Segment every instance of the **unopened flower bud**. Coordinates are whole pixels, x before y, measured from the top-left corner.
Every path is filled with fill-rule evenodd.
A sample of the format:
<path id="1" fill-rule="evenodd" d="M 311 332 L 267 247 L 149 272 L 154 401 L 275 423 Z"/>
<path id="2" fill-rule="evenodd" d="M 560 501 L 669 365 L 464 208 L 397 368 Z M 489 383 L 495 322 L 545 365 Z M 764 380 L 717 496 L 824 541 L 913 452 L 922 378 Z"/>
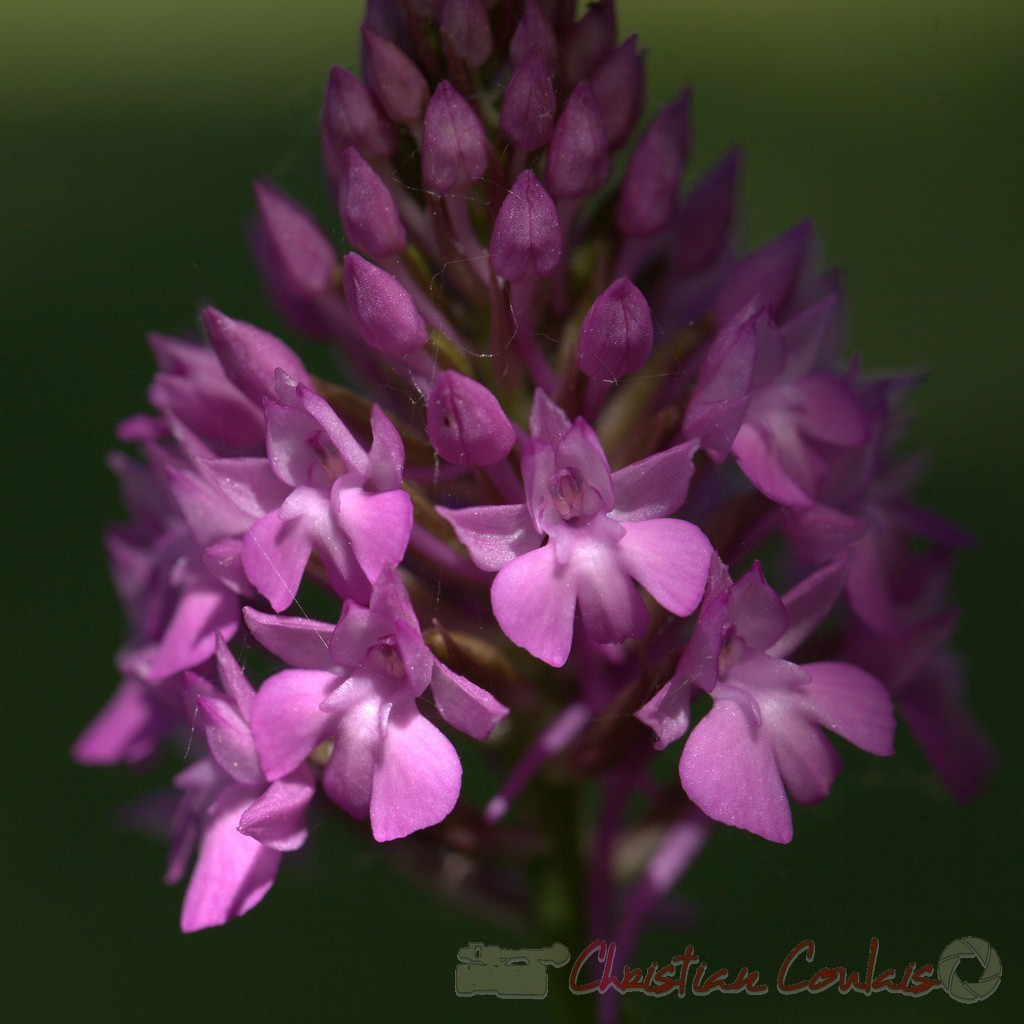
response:
<path id="1" fill-rule="evenodd" d="M 268 291 L 283 318 L 296 330 L 314 335 L 329 334 L 332 308 L 340 301 L 333 288 L 333 276 L 338 264 L 338 258 L 332 245 L 308 211 L 268 182 L 254 183 L 258 213 L 251 234 L 251 243 L 255 260 L 262 274 Z"/>
<path id="2" fill-rule="evenodd" d="M 558 45 L 554 30 L 535 0 L 527 0 L 523 16 L 510 41 L 509 54 L 514 64 L 519 64 L 535 46 L 540 46 L 545 64 L 550 72 L 554 72 L 558 62 Z"/>
<path id="3" fill-rule="evenodd" d="M 438 193 L 449 191 L 456 185 L 479 180 L 487 169 L 487 139 L 476 113 L 463 96 L 447 81 L 441 81 L 428 104 L 424 115 L 422 153 L 422 176 L 424 186 Z"/>
<path id="4" fill-rule="evenodd" d="M 341 154 L 352 145 L 368 158 L 386 158 L 394 152 L 396 141 L 394 129 L 384 118 L 365 84 L 340 66 L 334 66 L 330 73 L 321 116 L 321 133 L 325 160 L 330 178 L 336 180 Z"/>
<path id="5" fill-rule="evenodd" d="M 505 199 L 496 218 L 490 246 L 490 262 L 495 272 L 509 281 L 518 281 L 530 273 L 543 277 L 556 267 L 561 256 L 561 230 L 554 202 L 530 169 L 522 172 Z"/>
<path id="6" fill-rule="evenodd" d="M 653 344 L 653 325 L 650 307 L 640 290 L 628 278 L 620 278 L 614 282 L 597 298 L 584 318 L 579 333 L 577 359 L 580 370 L 592 379 L 615 380 L 640 369 L 650 356 Z"/>
<path id="7" fill-rule="evenodd" d="M 515 69 L 507 85 L 502 104 L 500 119 L 500 127 L 519 148 L 527 152 L 538 149 L 547 144 L 551 136 L 557 105 L 556 96 L 540 46 L 535 46 Z"/>
<path id="8" fill-rule="evenodd" d="M 441 36 L 446 39 L 454 52 L 459 57 L 471 68 L 476 69 L 482 66 L 491 53 L 493 43 L 487 12 L 480 0 L 446 0 L 441 12 L 440 25 Z"/>
<path id="9" fill-rule="evenodd" d="M 309 374 L 298 355 L 279 338 L 249 323 L 231 319 L 213 307 L 206 307 L 201 314 L 208 338 L 228 377 L 242 392 L 259 405 L 265 396 L 276 396 L 276 371 L 279 367 L 299 383 L 310 384 Z"/>
<path id="10" fill-rule="evenodd" d="M 338 185 L 338 207 L 346 237 L 352 247 L 374 259 L 381 259 L 401 251 L 406 246 L 406 232 L 388 188 L 357 150 L 350 146 L 342 155 Z"/>
<path id="11" fill-rule="evenodd" d="M 429 97 L 429 87 L 427 81 L 415 63 L 396 45 L 364 25 L 363 32 L 366 76 L 369 86 L 387 116 L 398 123 L 412 125 L 419 121 Z"/>
<path id="12" fill-rule="evenodd" d="M 655 233 L 667 227 L 675 210 L 680 181 L 690 148 L 690 94 L 687 89 L 676 101 L 662 109 L 650 125 L 631 155 L 623 180 L 616 212 L 617 226 L 625 236 L 643 236 Z"/>
<path id="13" fill-rule="evenodd" d="M 266 273 L 276 279 L 270 286 L 273 291 L 281 290 L 297 298 L 313 298 L 330 287 L 337 257 L 333 247 L 308 211 L 267 181 L 256 181 L 253 186 L 257 202 L 258 222 Z"/>
<path id="14" fill-rule="evenodd" d="M 644 87 L 644 54 L 636 51 L 636 35 L 628 39 L 603 62 L 591 76 L 589 80 L 603 118 L 607 145 L 613 150 L 623 145 L 632 133 L 642 106 Z"/>
<path id="15" fill-rule="evenodd" d="M 474 380 L 454 371 L 442 371 L 437 377 L 427 403 L 427 431 L 430 442 L 443 459 L 461 466 L 488 466 L 503 460 L 511 450 L 515 440 L 513 427 L 496 399 L 486 387 Z"/>
<path id="16" fill-rule="evenodd" d="M 373 348 L 387 355 L 402 356 L 412 353 L 424 345 L 427 339 L 427 329 L 411 297 L 404 287 L 390 274 L 354 253 L 349 253 L 343 259 L 343 287 L 348 308 L 360 326 L 365 341 Z"/>
<path id="17" fill-rule="evenodd" d="M 582 17 L 574 23 L 565 42 L 562 60 L 565 78 L 570 85 L 574 85 L 585 78 L 614 51 L 617 34 L 615 7 L 613 0 L 600 0 L 590 4 Z"/>
<path id="18" fill-rule="evenodd" d="M 680 275 L 693 274 L 711 265 L 718 257 L 726 245 L 733 222 L 739 163 L 739 151 L 733 150 L 692 187 L 681 206 L 674 230 L 673 264 Z"/>
<path id="19" fill-rule="evenodd" d="M 545 179 L 549 190 L 554 197 L 562 199 L 578 199 L 600 187 L 608 173 L 609 164 L 608 145 L 601 111 L 590 85 L 586 80 L 575 88 L 555 126 L 549 147 Z"/>

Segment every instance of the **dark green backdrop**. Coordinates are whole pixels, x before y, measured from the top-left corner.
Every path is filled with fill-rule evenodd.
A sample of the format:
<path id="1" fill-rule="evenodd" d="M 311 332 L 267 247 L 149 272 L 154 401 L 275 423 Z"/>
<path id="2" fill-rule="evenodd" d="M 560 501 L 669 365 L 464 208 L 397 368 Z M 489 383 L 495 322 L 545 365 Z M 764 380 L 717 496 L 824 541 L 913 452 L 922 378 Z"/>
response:
<path id="1" fill-rule="evenodd" d="M 325 827 L 313 854 L 289 866 L 261 908 L 227 928 L 183 938 L 176 930 L 181 891 L 162 887 L 164 845 L 116 827 L 116 807 L 150 786 L 122 770 L 77 769 L 67 748 L 116 684 L 110 660 L 122 632 L 99 541 L 103 524 L 119 514 L 114 484 L 102 465 L 115 422 L 143 406 L 150 365 L 145 330 L 191 331 L 199 304 L 212 301 L 231 315 L 276 327 L 249 264 L 243 236 L 252 178 L 265 173 L 325 213 L 315 138 L 320 90 L 332 61 L 355 66 L 357 4 L 218 0 L 199 7 L 169 0 L 17 3 L 0 13 L 0 126 L 4 458 L 3 633 L 4 780 L 5 998 L 10 1020 L 401 1020 L 545 1020 L 551 1004 L 454 998 L 455 949 L 472 938 L 501 943 L 508 934 L 449 911 Z M 695 86 L 697 171 L 735 141 L 745 145 L 749 239 L 760 243 L 808 213 L 817 220 L 828 260 L 845 268 L 853 343 L 871 367 L 929 366 L 933 376 L 916 400 L 915 441 L 935 451 L 928 500 L 972 529 L 978 545 L 963 558 L 955 592 L 964 609 L 959 643 L 969 659 L 972 702 L 1000 745 L 1004 764 L 989 795 L 965 810 L 947 801 L 902 733 L 895 762 L 877 763 L 853 755 L 829 802 L 797 815 L 797 840 L 786 849 L 722 831 L 686 882 L 704 915 L 687 935 L 652 934 L 644 951 L 665 961 L 691 940 L 714 965 L 772 970 L 797 941 L 816 939 L 820 963 L 857 966 L 875 935 L 889 964 L 935 958 L 948 941 L 968 933 L 990 940 L 1003 957 L 1004 985 L 987 1003 L 963 1009 L 938 992 L 923 1000 L 822 996 L 632 1001 L 641 1020 L 747 1018 L 781 1009 L 803 1019 L 1016 1019 L 1021 997 L 1020 768 L 1020 439 L 1024 7 L 1014 0 L 670 3 L 621 3 L 621 32 L 639 31 L 648 51 L 652 103 L 686 80 Z"/>

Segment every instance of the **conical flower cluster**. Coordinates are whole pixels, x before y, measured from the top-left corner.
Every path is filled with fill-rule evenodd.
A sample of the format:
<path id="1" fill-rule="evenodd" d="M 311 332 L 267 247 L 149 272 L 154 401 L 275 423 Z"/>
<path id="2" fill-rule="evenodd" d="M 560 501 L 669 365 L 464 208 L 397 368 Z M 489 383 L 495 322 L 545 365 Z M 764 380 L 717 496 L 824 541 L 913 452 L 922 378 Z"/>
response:
<path id="1" fill-rule="evenodd" d="M 117 661 L 122 683 L 73 749 L 83 764 L 146 763 L 175 735 L 190 735 L 167 879 L 189 877 L 181 923 L 186 932 L 222 923 L 253 908 L 271 886 L 282 855 L 306 841 L 306 811 L 318 792 L 383 844 L 402 839 L 428 867 L 432 850 L 456 849 L 467 863 L 464 890 L 528 907 L 531 869 L 557 846 L 589 881 L 582 930 L 625 947 L 720 822 L 784 843 L 793 837 L 790 803 L 824 799 L 841 768 L 829 732 L 875 755 L 892 754 L 896 709 L 953 795 L 966 800 L 985 784 L 993 753 L 962 702 L 946 582 L 962 533 L 913 501 L 918 461 L 899 452 L 910 377 L 865 375 L 845 354 L 839 277 L 819 269 L 813 228 L 803 222 L 752 253 L 739 240 L 735 153 L 690 183 L 690 95 L 685 91 L 643 124 L 644 58 L 634 36 L 620 42 L 613 3 L 598 1 L 577 17 L 572 0 L 371 0 L 362 33 L 363 76 L 332 69 L 321 118 L 324 165 L 346 245 L 268 180 L 256 183 L 255 256 L 290 334 L 317 337 L 338 355 L 340 384 L 315 378 L 286 340 L 211 307 L 202 313 L 202 341 L 152 336 L 157 371 L 147 394 L 152 410 L 122 423 L 117 437 L 137 453 L 110 456 L 130 517 L 106 537 L 112 572 L 130 627 Z M 492 793 L 478 805 L 463 795 L 463 760 L 482 774 L 470 789 Z M 258 645 L 269 668 L 250 681 L 239 662 Z"/>

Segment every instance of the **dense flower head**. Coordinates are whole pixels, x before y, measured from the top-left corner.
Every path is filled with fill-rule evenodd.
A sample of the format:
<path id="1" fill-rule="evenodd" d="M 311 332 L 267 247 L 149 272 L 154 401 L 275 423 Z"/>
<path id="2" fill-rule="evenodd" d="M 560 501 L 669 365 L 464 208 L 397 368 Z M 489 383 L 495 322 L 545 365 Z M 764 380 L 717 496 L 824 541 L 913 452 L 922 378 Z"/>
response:
<path id="1" fill-rule="evenodd" d="M 208 307 L 201 316 L 204 342 L 155 336 L 151 412 L 125 421 L 117 436 L 140 456 L 112 455 L 130 518 L 107 534 L 111 570 L 130 628 L 116 660 L 122 683 L 72 751 L 81 763 L 149 762 L 180 733 L 192 735 L 167 879 L 183 878 L 196 851 L 181 923 L 188 932 L 248 912 L 270 888 L 283 854 L 306 841 L 305 809 L 318 791 L 377 842 L 456 849 L 467 860 L 466 889 L 521 901 L 537 859 L 551 851 L 543 799 L 555 789 L 577 802 L 571 856 L 588 859 L 592 923 L 629 942 L 720 821 L 781 843 L 795 834 L 790 804 L 824 800 L 842 765 L 826 730 L 874 755 L 892 754 L 896 708 L 953 795 L 965 799 L 983 788 L 995 756 L 965 704 L 946 585 L 962 532 L 915 504 L 916 461 L 900 452 L 908 378 L 867 376 L 844 352 L 840 280 L 819 267 L 813 227 L 804 221 L 753 252 L 742 249 L 734 153 L 684 188 L 691 138 L 688 90 L 641 124 L 645 65 L 635 37 L 619 41 L 613 2 L 601 0 L 577 17 L 570 2 L 412 4 L 374 0 L 362 32 L 363 76 L 335 67 L 320 116 L 325 176 L 346 244 L 270 181 L 257 182 L 254 255 L 285 325 L 283 336 Z M 659 837 L 632 890 L 638 896 L 618 918 L 621 850 L 641 835 Z M 472 743 L 487 746 L 493 797 L 481 808 L 464 795 L 462 755 Z M 288 334 L 313 336 L 337 355 L 346 385 L 313 377 Z M 230 647 L 261 647 L 272 668 L 253 686 Z M 652 767 L 664 756 L 679 760 L 669 784 Z"/>

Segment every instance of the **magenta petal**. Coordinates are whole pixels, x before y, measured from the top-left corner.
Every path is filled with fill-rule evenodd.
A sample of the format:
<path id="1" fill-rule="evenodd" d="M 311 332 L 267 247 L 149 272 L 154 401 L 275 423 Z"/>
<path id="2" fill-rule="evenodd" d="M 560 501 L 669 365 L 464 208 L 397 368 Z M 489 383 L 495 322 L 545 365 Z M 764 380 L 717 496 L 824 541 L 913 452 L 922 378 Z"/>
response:
<path id="1" fill-rule="evenodd" d="M 805 805 L 817 803 L 826 797 L 842 766 L 840 758 L 822 731 L 816 724 L 797 714 L 785 716 L 772 731 L 772 741 L 777 766 L 787 789 L 794 800 Z"/>
<path id="2" fill-rule="evenodd" d="M 199 460 L 198 464 L 201 471 L 216 484 L 241 512 L 255 520 L 278 508 L 287 497 L 290 489 L 273 471 L 268 459 L 252 457 Z"/>
<path id="3" fill-rule="evenodd" d="M 253 785 L 261 783 L 263 778 L 256 750 L 249 727 L 237 710 L 228 700 L 215 695 L 199 695 L 197 699 L 210 752 L 221 768 L 237 782 Z"/>
<path id="4" fill-rule="evenodd" d="M 332 718 L 320 710 L 320 704 L 337 685 L 338 677 L 334 673 L 299 669 L 287 669 L 268 678 L 257 692 L 252 711 L 252 733 L 265 775 L 271 780 L 279 779 L 296 769 L 316 747 L 331 734 Z"/>
<path id="5" fill-rule="evenodd" d="M 243 542 L 242 562 L 247 578 L 271 604 L 275 611 L 282 611 L 291 604 L 297 592 L 313 546 L 305 525 L 301 520 L 282 520 L 278 511 L 272 511 L 250 527 Z"/>
<path id="6" fill-rule="evenodd" d="M 822 725 L 864 750 L 877 755 L 892 755 L 895 724 L 891 701 L 885 689 L 877 679 L 858 667 L 843 662 L 817 662 L 801 666 L 811 676 L 811 682 L 804 689 L 809 714 Z"/>
<path id="7" fill-rule="evenodd" d="M 565 664 L 571 648 L 576 600 L 575 585 L 565 567 L 557 565 L 553 543 L 521 555 L 500 570 L 493 583 L 491 593 L 492 606 L 498 623 L 509 639 L 549 665 L 557 667 Z"/>
<path id="8" fill-rule="evenodd" d="M 246 624 L 260 644 L 287 664 L 293 667 L 323 671 L 337 670 L 338 666 L 331 657 L 328 650 L 330 639 L 335 627 L 327 623 L 319 622 L 303 616 L 283 616 L 266 614 L 247 607 L 244 612 Z"/>
<path id="9" fill-rule="evenodd" d="M 814 504 L 814 497 L 809 493 L 808 482 L 795 480 L 781 460 L 782 449 L 787 446 L 791 455 L 804 454 L 805 442 L 797 437 L 778 438 L 759 429 L 747 421 L 740 428 L 733 442 L 732 451 L 743 472 L 764 495 L 781 504 L 799 510 L 807 508 Z"/>
<path id="10" fill-rule="evenodd" d="M 151 756 L 157 749 L 161 740 L 177 721 L 170 708 L 161 703 L 156 688 L 129 677 L 123 680 L 105 706 L 93 719 L 73 744 L 71 755 L 79 764 L 109 766 L 120 763 L 136 764 Z"/>
<path id="11" fill-rule="evenodd" d="M 286 777 L 272 783 L 241 815 L 237 827 L 240 832 L 255 839 L 264 845 L 280 851 L 291 851 L 300 848 L 309 834 L 305 824 L 305 812 L 315 792 L 315 782 L 311 769 L 305 765 L 301 765 Z"/>
<path id="12" fill-rule="evenodd" d="M 389 417 L 378 405 L 374 404 L 371 410 L 371 419 L 372 441 L 368 457 L 366 488 L 378 491 L 392 490 L 401 487 L 405 458 L 405 451 L 401 436 Z"/>
<path id="13" fill-rule="evenodd" d="M 681 681 L 673 678 L 656 692 L 654 696 L 635 713 L 635 717 L 653 730 L 657 738 L 655 744 L 656 749 L 664 749 L 668 744 L 684 736 L 690 725 L 690 710 L 693 693 L 693 687 L 688 680 Z"/>
<path id="14" fill-rule="evenodd" d="M 849 447 L 868 443 L 868 429 L 865 413 L 856 399 L 851 387 L 845 381 L 820 374 L 804 377 L 796 385 L 800 398 L 800 430 L 806 435 L 831 444 Z"/>
<path id="15" fill-rule="evenodd" d="M 630 574 L 667 610 L 681 616 L 690 615 L 699 605 L 703 596 L 710 568 L 711 546 L 704 534 L 693 524 L 676 519 L 653 519 L 648 521 L 623 523 L 625 534 L 619 542 L 620 560 Z"/>
<path id="16" fill-rule="evenodd" d="M 332 510 L 342 530 L 351 545 L 355 558 L 371 583 L 376 581 L 386 567 L 398 565 L 404 556 L 412 528 L 413 514 L 411 498 L 404 490 L 394 490 L 372 494 L 357 488 L 344 488 L 336 484 L 332 494 Z"/>
<path id="17" fill-rule="evenodd" d="M 496 572 L 513 560 L 535 548 L 540 541 L 524 504 L 496 506 L 480 506 L 463 509 L 437 508 L 438 513 L 452 525 L 458 538 L 466 547 L 474 563 L 485 571 Z"/>
<path id="18" fill-rule="evenodd" d="M 430 684 L 433 697 L 441 716 L 452 726 L 478 740 L 484 740 L 489 736 L 495 724 L 508 714 L 509 709 L 490 694 L 464 677 L 453 671 L 439 661 L 435 661 Z"/>
<path id="19" fill-rule="evenodd" d="M 786 610 L 781 600 L 765 579 L 759 562 L 755 562 L 753 567 L 730 588 L 728 603 L 728 620 L 734 624 L 737 634 L 752 650 L 763 651 L 778 639 L 785 632 L 788 622 Z"/>
<path id="20" fill-rule="evenodd" d="M 923 753 L 942 782 L 957 801 L 966 802 L 978 797 L 988 784 L 999 760 L 996 750 L 963 699 L 961 672 L 957 657 L 943 651 L 897 698 L 900 710 Z"/>
<path id="21" fill-rule="evenodd" d="M 377 842 L 397 839 L 442 821 L 455 806 L 461 788 L 462 768 L 457 753 L 449 740 L 417 711 L 412 700 L 407 697 L 392 704 L 374 778 L 370 809 L 371 828 Z"/>
<path id="22" fill-rule="evenodd" d="M 750 831 L 774 842 L 787 843 L 793 838 L 791 812 L 771 746 L 763 728 L 755 726 L 742 708 L 733 700 L 720 700 L 694 729 L 685 746 L 680 764 L 680 779 L 683 788 L 694 803 L 711 818 Z"/>
<path id="23" fill-rule="evenodd" d="M 808 576 L 786 593 L 782 600 L 788 616 L 788 625 L 785 632 L 766 651 L 773 657 L 784 658 L 794 651 L 823 621 L 842 592 L 846 579 L 847 557 L 841 557 Z"/>
<path id="24" fill-rule="evenodd" d="M 217 632 L 230 641 L 237 630 L 239 621 L 239 599 L 208 574 L 204 572 L 204 577 L 192 584 L 179 600 L 171 620 L 164 633 L 150 668 L 150 681 L 159 681 L 184 670 L 199 665 L 215 653 Z"/>
<path id="25" fill-rule="evenodd" d="M 225 692 L 233 702 L 243 720 L 248 723 L 255 692 L 224 639 L 218 635 L 217 640 L 216 656 L 219 677 Z"/>
<path id="26" fill-rule="evenodd" d="M 333 723 L 334 747 L 332 755 L 324 770 L 322 784 L 328 797 L 355 818 L 362 820 L 369 815 L 375 774 L 386 721 L 385 704 L 377 683 L 365 675 L 354 675 L 332 696 L 339 710 L 329 716 Z"/>
<path id="27" fill-rule="evenodd" d="M 688 442 L 673 447 L 625 467 L 611 474 L 616 506 L 609 516 L 619 521 L 647 520 L 668 516 L 675 512 L 685 501 L 693 471 L 693 456 L 697 446 L 696 442 Z"/>
<path id="28" fill-rule="evenodd" d="M 208 811 L 198 856 L 184 899 L 181 915 L 181 930 L 187 933 L 222 924 L 233 918 L 244 914 L 257 905 L 273 884 L 281 858 L 280 853 L 237 831 L 238 820 L 244 808 L 253 799 L 251 787 L 231 786 L 223 791 Z"/>
<path id="29" fill-rule="evenodd" d="M 620 643 L 629 638 L 642 636 L 646 630 L 648 621 L 646 608 L 629 576 L 619 564 L 614 546 L 599 542 L 587 544 L 577 541 L 573 546 L 570 567 L 584 629 L 590 638 L 600 644 Z"/>

